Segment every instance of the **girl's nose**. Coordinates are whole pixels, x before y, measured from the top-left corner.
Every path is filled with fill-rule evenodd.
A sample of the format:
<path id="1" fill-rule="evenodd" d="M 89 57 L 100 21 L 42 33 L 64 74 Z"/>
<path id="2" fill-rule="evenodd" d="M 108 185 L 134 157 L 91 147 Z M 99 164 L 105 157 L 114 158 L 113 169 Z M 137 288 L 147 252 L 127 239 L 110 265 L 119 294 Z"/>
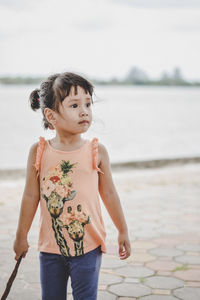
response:
<path id="1" fill-rule="evenodd" d="M 88 113 L 87 112 L 83 112 L 82 111 L 81 116 L 88 115 Z"/>

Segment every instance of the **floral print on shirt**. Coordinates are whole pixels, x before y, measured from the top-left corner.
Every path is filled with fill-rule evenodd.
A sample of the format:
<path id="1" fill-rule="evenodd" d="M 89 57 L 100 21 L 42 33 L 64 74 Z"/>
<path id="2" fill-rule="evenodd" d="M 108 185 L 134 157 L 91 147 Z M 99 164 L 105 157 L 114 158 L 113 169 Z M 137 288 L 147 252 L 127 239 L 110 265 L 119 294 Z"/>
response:
<path id="1" fill-rule="evenodd" d="M 62 160 L 59 164 L 55 166 L 48 170 L 47 174 L 42 180 L 41 188 L 41 192 L 42 196 L 46 201 L 47 208 L 51 216 L 52 220 L 52 227 L 54 231 L 56 240 L 62 254 L 66 256 L 71 256 L 70 252 L 70 248 L 68 247 L 66 239 L 64 237 L 62 230 L 66 229 L 70 237 L 74 243 L 75 256 L 78 256 L 84 254 L 84 247 L 83 243 L 84 233 L 84 226 L 92 221 L 91 220 L 90 216 L 85 214 L 82 210 L 82 205 L 78 203 L 76 211 L 73 212 L 71 206 L 68 206 L 65 212 L 65 203 L 68 201 L 72 201 L 76 195 L 77 191 L 73 189 L 73 183 L 70 174 L 78 163 L 71 164 L 69 160 L 68 161 Z"/>

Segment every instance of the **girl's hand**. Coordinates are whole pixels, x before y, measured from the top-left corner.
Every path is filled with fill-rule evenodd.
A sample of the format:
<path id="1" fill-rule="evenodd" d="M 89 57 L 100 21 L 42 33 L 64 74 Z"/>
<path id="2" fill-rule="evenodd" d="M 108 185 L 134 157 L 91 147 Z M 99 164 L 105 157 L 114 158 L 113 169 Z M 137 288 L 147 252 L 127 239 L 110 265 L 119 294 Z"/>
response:
<path id="1" fill-rule="evenodd" d="M 119 255 L 121 260 L 125 259 L 129 257 L 131 253 L 131 247 L 128 235 L 128 232 L 122 233 L 119 232 L 118 237 L 119 251 Z"/>
<path id="2" fill-rule="evenodd" d="M 27 254 L 29 245 L 27 241 L 27 239 L 22 239 L 16 238 L 14 244 L 13 248 L 15 253 L 16 253 L 15 260 L 18 260 L 21 255 L 23 254 L 23 258 L 25 258 L 26 254 Z"/>

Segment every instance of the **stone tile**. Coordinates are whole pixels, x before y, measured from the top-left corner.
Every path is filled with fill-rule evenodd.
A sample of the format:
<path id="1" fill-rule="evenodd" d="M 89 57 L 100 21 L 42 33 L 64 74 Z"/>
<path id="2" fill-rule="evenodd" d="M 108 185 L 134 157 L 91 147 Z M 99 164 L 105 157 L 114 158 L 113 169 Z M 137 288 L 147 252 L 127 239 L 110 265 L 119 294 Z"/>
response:
<path id="1" fill-rule="evenodd" d="M 167 276 L 173 276 L 174 274 L 172 272 L 166 271 L 157 271 L 156 275 Z"/>
<path id="2" fill-rule="evenodd" d="M 155 230 L 151 230 L 146 229 L 142 230 L 135 231 L 134 236 L 135 234 L 136 238 L 144 238 L 142 239 L 155 238 L 157 236 L 157 232 L 156 234 Z"/>
<path id="3" fill-rule="evenodd" d="M 184 251 L 199 251 L 200 253 L 200 245 L 198 244 L 199 245 L 193 244 L 180 244 L 176 246 L 176 248 Z"/>
<path id="4" fill-rule="evenodd" d="M 98 290 L 101 291 L 105 291 L 107 289 L 107 285 L 98 285 Z"/>
<path id="5" fill-rule="evenodd" d="M 179 241 L 177 238 L 178 237 L 162 237 L 164 238 L 159 238 L 153 239 L 153 243 L 154 242 L 160 245 L 167 246 L 176 246 Z"/>
<path id="6" fill-rule="evenodd" d="M 169 256 L 159 256 L 159 260 L 164 261 L 172 261 L 173 257 Z"/>
<path id="7" fill-rule="evenodd" d="M 200 267 L 200 263 L 199 265 L 191 264 L 187 264 L 187 267 L 191 269 L 198 269 L 199 271 Z"/>
<path id="8" fill-rule="evenodd" d="M 116 276 L 112 274 L 107 274 L 100 272 L 99 279 L 99 284 L 102 285 L 108 285 L 122 282 L 123 278 L 119 276 Z"/>
<path id="9" fill-rule="evenodd" d="M 118 245 L 116 244 L 107 244 L 107 251 L 106 255 L 118 255 Z"/>
<path id="10" fill-rule="evenodd" d="M 67 295 L 67 300 L 73 300 L 73 295 L 69 293 Z"/>
<path id="11" fill-rule="evenodd" d="M 151 295 L 149 296 L 141 297 L 140 300 L 177 300 L 177 298 L 170 295 L 171 296 L 163 295 Z"/>
<path id="12" fill-rule="evenodd" d="M 68 293 L 72 293 L 71 280 L 70 276 L 68 279 L 67 287 L 67 291 Z"/>
<path id="13" fill-rule="evenodd" d="M 156 295 L 170 295 L 171 294 L 171 290 L 163 289 L 152 289 L 152 293 Z"/>
<path id="14" fill-rule="evenodd" d="M 198 281 L 186 281 L 185 285 L 187 286 L 196 287 L 200 287 L 200 282 Z"/>
<path id="15" fill-rule="evenodd" d="M 121 267 L 128 264 L 127 263 L 127 262 L 123 260 L 119 260 L 121 259 L 117 257 L 115 258 L 116 257 L 104 256 L 103 254 L 102 259 L 101 269 L 102 268 L 106 268 L 111 269 Z"/>
<path id="16" fill-rule="evenodd" d="M 28 283 L 40 283 L 40 276 L 39 271 L 37 272 L 29 271 L 31 272 L 27 271 L 26 272 L 20 273 L 23 277 L 22 278 Z"/>
<path id="17" fill-rule="evenodd" d="M 139 249 L 150 249 L 158 247 L 159 246 L 155 243 L 151 241 L 143 240 L 138 240 L 133 243 L 133 248 L 134 250 Z"/>
<path id="18" fill-rule="evenodd" d="M 183 256 L 179 256 L 173 259 L 175 260 L 175 261 L 183 263 L 192 264 L 200 264 L 200 256 L 195 256 L 181 255 Z"/>
<path id="19" fill-rule="evenodd" d="M 26 286 L 27 285 L 25 281 L 18 278 L 15 278 L 14 282 L 13 283 L 11 288 L 11 292 L 14 293 L 19 290 L 23 290 Z M 6 286 L 6 284 L 4 287 L 5 290 Z"/>
<path id="20" fill-rule="evenodd" d="M 147 253 L 147 249 L 134 249 L 134 255 L 137 253 Z"/>
<path id="21" fill-rule="evenodd" d="M 133 256 L 133 258 L 131 258 L 131 262 L 139 262 L 143 263 L 155 260 L 156 258 L 156 257 L 151 255 L 147 253 L 135 253 Z"/>
<path id="22" fill-rule="evenodd" d="M 136 300 L 136 298 L 132 298 L 131 296 L 131 298 L 127 297 L 120 297 L 117 299 L 122 300 Z"/>
<path id="23" fill-rule="evenodd" d="M 119 296 L 134 297 L 140 297 L 146 295 L 151 294 L 151 289 L 140 283 L 139 284 L 133 283 L 127 284 L 129 283 L 122 283 L 120 284 L 108 286 L 108 290 L 115 294 Z"/>
<path id="24" fill-rule="evenodd" d="M 119 276 L 120 275 L 116 274 L 115 269 L 102 269 L 101 268 L 100 273 L 106 274 L 110 274 L 115 276 Z"/>
<path id="25" fill-rule="evenodd" d="M 151 287 L 151 288 L 155 288 L 157 289 L 161 288 L 166 289 L 172 289 L 180 287 L 184 285 L 184 283 L 183 281 L 172 277 L 158 276 L 154 276 L 145 279 L 145 283 L 144 284 Z"/>
<path id="26" fill-rule="evenodd" d="M 181 265 L 181 264 L 175 262 L 171 260 L 169 261 L 156 260 L 156 261 L 146 263 L 145 266 L 154 270 L 159 271 L 157 270 L 167 271 L 171 271 L 177 267 Z"/>
<path id="27" fill-rule="evenodd" d="M 97 299 L 100 300 L 117 300 L 117 297 L 111 293 L 110 293 L 106 291 L 98 291 L 98 294 Z"/>
<path id="28" fill-rule="evenodd" d="M 33 289 L 40 290 L 41 290 L 41 284 L 39 283 L 26 283 L 26 288 L 28 289 L 29 288 L 35 290 Z"/>
<path id="29" fill-rule="evenodd" d="M 24 290 L 18 290 L 11 294 L 10 297 L 13 300 L 19 299 L 22 300 L 41 300 L 41 296 L 38 292 L 37 294 L 34 290 L 26 289 L 22 289 Z"/>
<path id="30" fill-rule="evenodd" d="M 194 287 L 195 288 L 189 287 L 182 287 L 184 288 L 180 288 L 173 291 L 173 295 L 178 297 L 183 300 L 199 300 L 200 298 L 200 288 Z"/>
<path id="31" fill-rule="evenodd" d="M 144 266 L 144 263 L 142 262 L 138 262 L 134 261 L 136 262 L 131 261 L 131 263 L 130 261 L 128 265 L 135 266 Z"/>
<path id="32" fill-rule="evenodd" d="M 121 268 L 117 268 L 116 271 L 117 274 L 128 277 L 145 277 L 150 276 L 154 274 L 154 270 L 153 272 L 152 270 L 142 266 L 133 266 L 129 265 Z"/>
<path id="33" fill-rule="evenodd" d="M 192 232 L 186 232 L 176 237 L 177 239 L 178 242 L 179 240 L 179 244 L 185 244 L 186 242 L 184 241 L 187 241 L 187 245 L 188 244 L 199 244 L 200 236 L 200 235 L 199 235 L 195 232 L 196 233 Z"/>
<path id="34" fill-rule="evenodd" d="M 188 255 L 191 256 L 189 255 L 194 256 L 199 256 L 199 252 L 187 251 L 186 250 L 185 255 Z"/>
<path id="35" fill-rule="evenodd" d="M 183 251 L 177 249 L 171 248 L 154 248 L 156 249 L 152 249 L 148 251 L 151 254 L 158 256 L 168 256 L 172 257 L 180 255 L 184 254 L 183 253 Z"/>
<path id="36" fill-rule="evenodd" d="M 128 278 L 124 278 L 124 282 L 127 283 L 140 283 L 140 280 L 138 278 L 134 278 L 126 277 Z"/>
<path id="37" fill-rule="evenodd" d="M 191 270 L 191 269 L 189 270 L 179 270 L 175 272 L 174 271 L 174 276 L 181 279 L 189 281 L 199 281 L 200 283 L 200 270 L 194 270 L 196 269 Z"/>

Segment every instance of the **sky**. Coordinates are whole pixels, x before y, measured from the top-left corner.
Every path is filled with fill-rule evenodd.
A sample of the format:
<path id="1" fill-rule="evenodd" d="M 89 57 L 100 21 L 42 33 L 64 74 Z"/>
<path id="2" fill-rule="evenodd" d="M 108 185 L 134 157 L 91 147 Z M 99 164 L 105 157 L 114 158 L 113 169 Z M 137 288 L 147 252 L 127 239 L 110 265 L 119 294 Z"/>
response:
<path id="1" fill-rule="evenodd" d="M 153 79 L 159 78 L 163 70 L 171 74 L 175 67 L 179 67 L 184 78 L 190 80 L 200 80 L 200 0 L 194 0 L 59 0 L 0 0 L 0 76 L 10 75 L 15 76 L 42 76 L 65 71 L 76 72 L 87 75 L 92 78 L 105 79 L 117 78 L 121 79 L 128 74 L 130 68 L 135 66 L 143 70 Z"/>

